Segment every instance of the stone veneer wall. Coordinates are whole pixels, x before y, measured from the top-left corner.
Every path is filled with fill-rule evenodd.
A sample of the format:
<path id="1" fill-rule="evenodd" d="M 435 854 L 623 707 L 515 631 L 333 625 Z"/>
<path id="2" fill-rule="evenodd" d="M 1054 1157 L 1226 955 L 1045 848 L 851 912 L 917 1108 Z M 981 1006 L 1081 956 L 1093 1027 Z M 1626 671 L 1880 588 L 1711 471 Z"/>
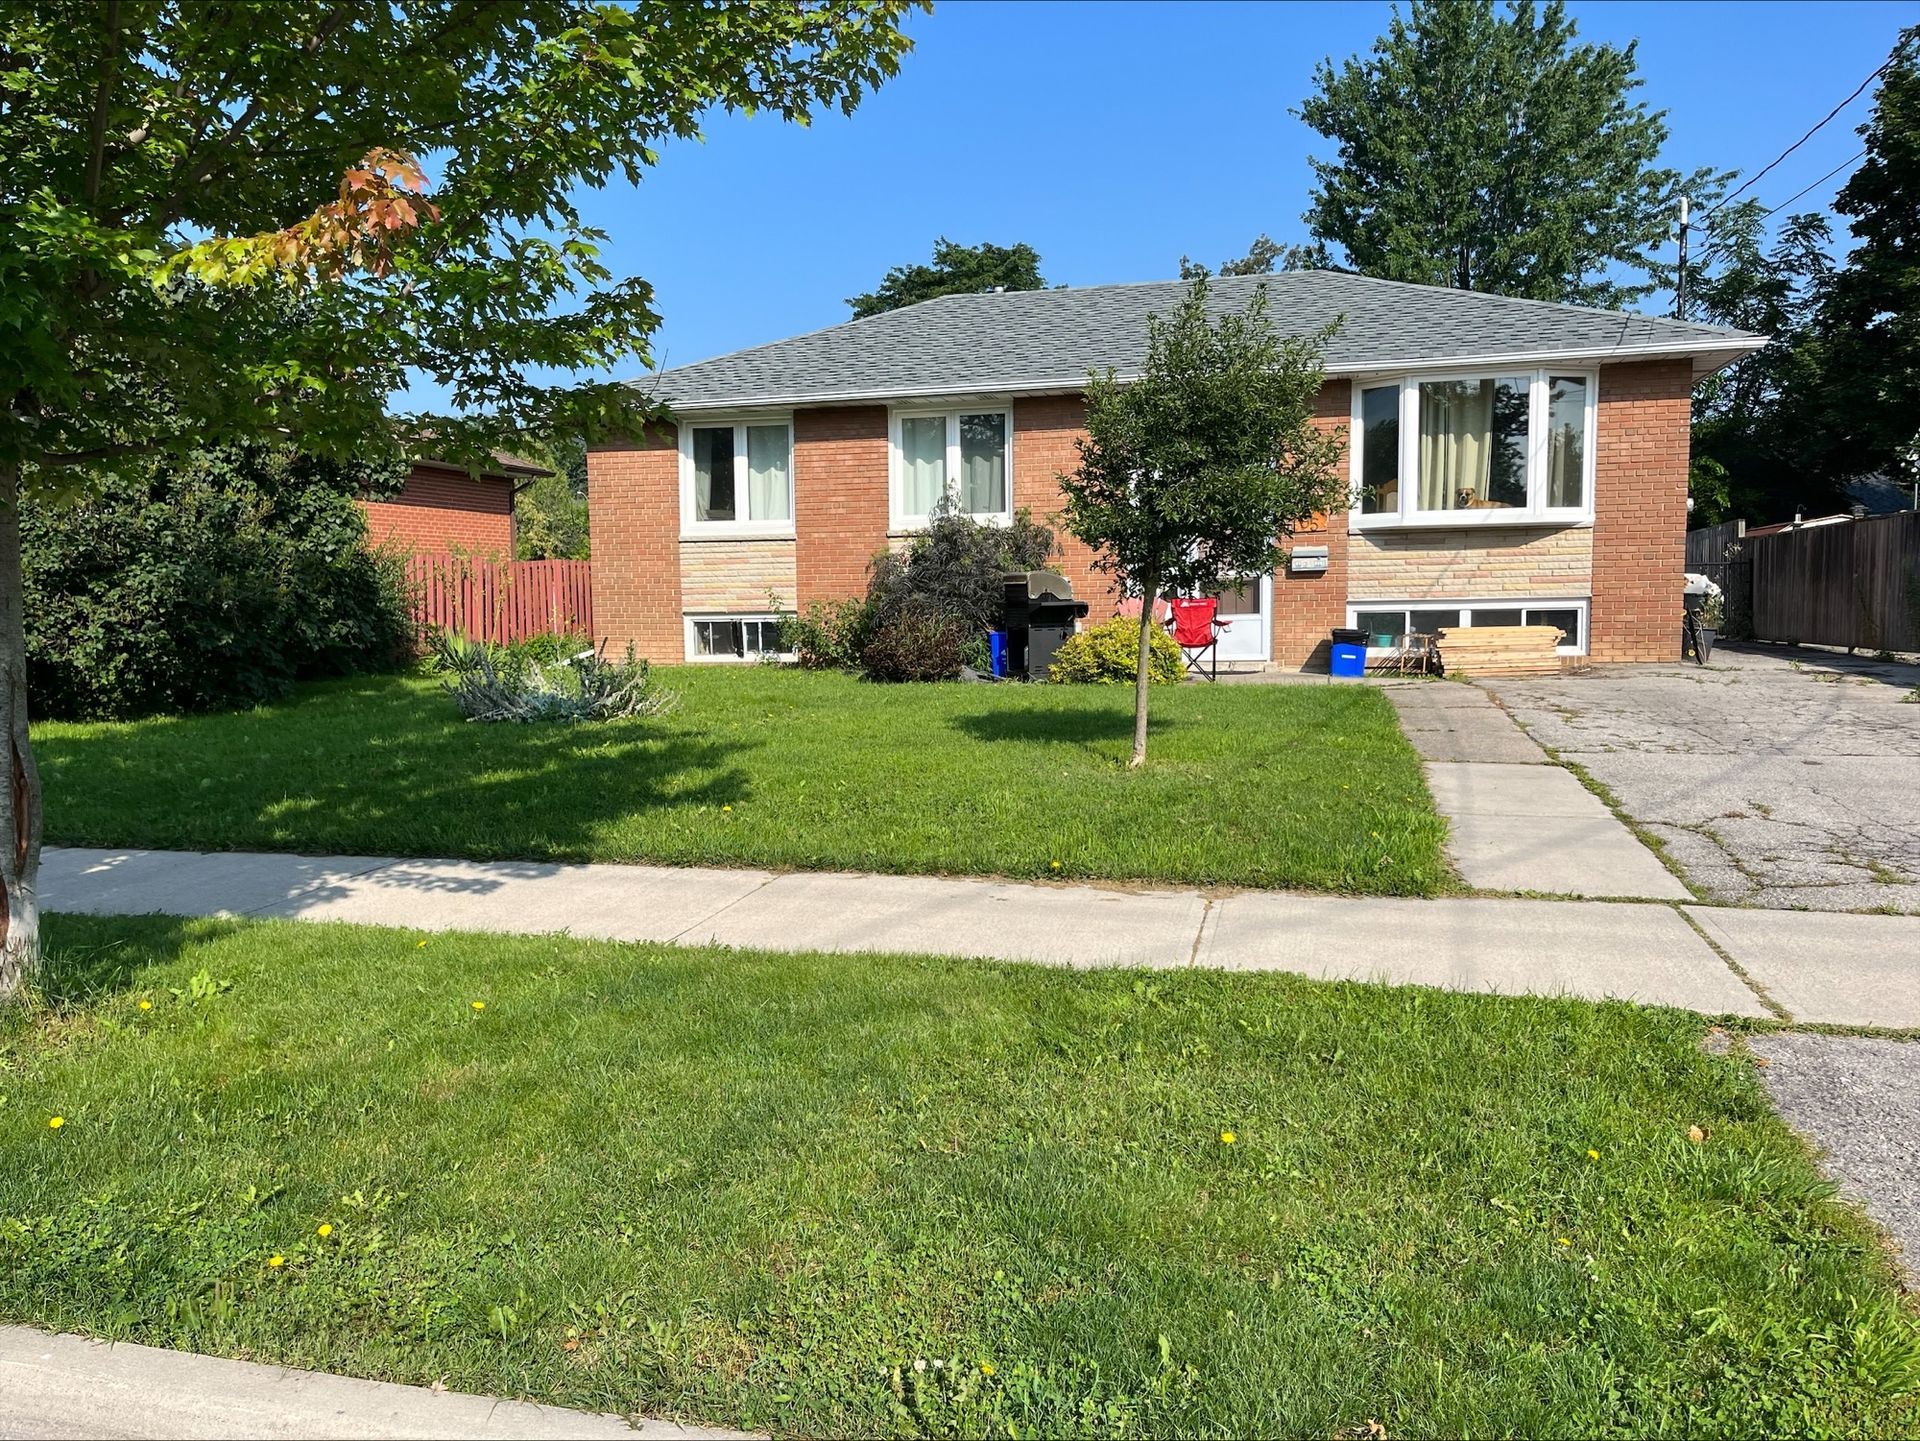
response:
<path id="1" fill-rule="evenodd" d="M 797 541 L 792 539 L 701 539 L 680 541 L 679 556 L 683 609 L 688 613 L 764 613 L 771 609 L 793 609 L 797 602 Z M 769 594 L 777 598 L 777 604 L 770 605 Z"/>
<path id="2" fill-rule="evenodd" d="M 1468 600 L 1526 596 L 1580 598 L 1592 593 L 1592 528 L 1583 526 L 1485 527 L 1476 529 L 1354 532 L 1347 543 L 1350 601 L 1446 599 Z"/>

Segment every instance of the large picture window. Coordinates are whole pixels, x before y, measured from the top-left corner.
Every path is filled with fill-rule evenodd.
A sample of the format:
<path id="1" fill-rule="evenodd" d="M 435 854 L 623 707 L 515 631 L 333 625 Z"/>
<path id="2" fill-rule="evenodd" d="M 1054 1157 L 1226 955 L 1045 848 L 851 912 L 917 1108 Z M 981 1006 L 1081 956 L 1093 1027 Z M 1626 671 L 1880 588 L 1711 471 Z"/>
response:
<path id="1" fill-rule="evenodd" d="M 682 428 L 682 530 L 686 534 L 792 533 L 793 505 L 791 424 L 785 418 L 687 425 Z"/>
<path id="2" fill-rule="evenodd" d="M 944 502 L 959 512 L 980 519 L 1011 518 L 1011 416 L 1003 410 L 982 410 L 896 414 L 893 431 L 892 525 L 897 529 L 921 526 Z"/>
<path id="3" fill-rule="evenodd" d="M 1595 386 L 1591 376 L 1542 369 L 1482 375 L 1415 377 L 1356 387 L 1352 421 L 1355 506 L 1359 528 L 1414 524 L 1443 525 L 1585 520 L 1592 516 L 1592 438 Z"/>

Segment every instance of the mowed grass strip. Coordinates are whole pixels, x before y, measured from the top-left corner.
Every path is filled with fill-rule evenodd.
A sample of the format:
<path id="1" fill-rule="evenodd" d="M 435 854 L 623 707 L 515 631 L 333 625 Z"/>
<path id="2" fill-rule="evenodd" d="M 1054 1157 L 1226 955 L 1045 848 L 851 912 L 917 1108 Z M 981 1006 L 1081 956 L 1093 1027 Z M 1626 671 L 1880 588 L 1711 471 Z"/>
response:
<path id="1" fill-rule="evenodd" d="M 109 724 L 40 724 L 33 731 L 45 783 L 47 838 L 59 844 L 705 864 L 1156 881 L 1419 895 L 1445 888 L 1444 829 L 1389 704 L 1373 690 L 1349 686 L 1187 686 L 1155 692 L 1149 766 L 1128 773 L 1132 696 L 1123 688 L 868 684 L 848 676 L 756 667 L 683 667 L 664 673 L 684 704 L 666 720 L 590 726 L 481 726 L 462 721 L 434 681 L 410 676 L 308 684 L 288 703 L 239 713 Z"/>
<path id="2" fill-rule="evenodd" d="M 922 958 L 835 958 L 278 923 L 55 918 L 44 1004 L 0 1026 L 0 1311 L 7 1319 L 348 1373 L 797 1434 L 1190 1435 L 1523 1435 L 1913 1435 L 1920 1341 L 1868 1226 L 1831 1196 L 1738 1055 L 1707 1055 L 1699 1018 L 1614 1004 L 1465 996 L 1254 975 L 1077 973 Z"/>

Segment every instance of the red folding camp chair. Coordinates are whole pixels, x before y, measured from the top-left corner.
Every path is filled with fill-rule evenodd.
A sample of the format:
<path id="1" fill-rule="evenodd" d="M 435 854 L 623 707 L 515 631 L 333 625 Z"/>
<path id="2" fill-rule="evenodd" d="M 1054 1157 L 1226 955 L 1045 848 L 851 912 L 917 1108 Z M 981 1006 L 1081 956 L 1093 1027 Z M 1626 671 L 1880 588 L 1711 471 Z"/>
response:
<path id="1" fill-rule="evenodd" d="M 1189 674 L 1217 681 L 1218 656 L 1217 651 L 1219 633 L 1231 624 L 1217 619 L 1217 597 L 1177 598 L 1171 600 L 1173 637 L 1182 651 Z"/>

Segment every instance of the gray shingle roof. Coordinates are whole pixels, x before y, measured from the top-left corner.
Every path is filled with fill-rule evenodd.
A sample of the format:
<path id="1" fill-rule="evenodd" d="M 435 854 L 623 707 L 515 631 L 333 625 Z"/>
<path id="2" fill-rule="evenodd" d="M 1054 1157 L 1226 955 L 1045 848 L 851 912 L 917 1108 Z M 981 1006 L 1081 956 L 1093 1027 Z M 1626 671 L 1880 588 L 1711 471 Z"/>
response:
<path id="1" fill-rule="evenodd" d="M 1186 282 L 1167 281 L 1034 291 L 950 296 L 646 376 L 632 383 L 678 410 L 949 395 L 1077 389 L 1090 370 L 1135 374 L 1144 357 L 1147 315 L 1172 311 Z M 1704 373 L 1761 344 L 1764 338 L 1721 327 L 1316 271 L 1293 271 L 1258 277 L 1217 277 L 1209 291 L 1214 309 L 1243 308 L 1257 284 L 1267 284 L 1273 321 L 1282 333 L 1309 334 L 1340 320 L 1327 352 L 1327 370 L 1334 375 L 1461 361 L 1631 358 L 1637 355 L 1690 355 Z"/>

